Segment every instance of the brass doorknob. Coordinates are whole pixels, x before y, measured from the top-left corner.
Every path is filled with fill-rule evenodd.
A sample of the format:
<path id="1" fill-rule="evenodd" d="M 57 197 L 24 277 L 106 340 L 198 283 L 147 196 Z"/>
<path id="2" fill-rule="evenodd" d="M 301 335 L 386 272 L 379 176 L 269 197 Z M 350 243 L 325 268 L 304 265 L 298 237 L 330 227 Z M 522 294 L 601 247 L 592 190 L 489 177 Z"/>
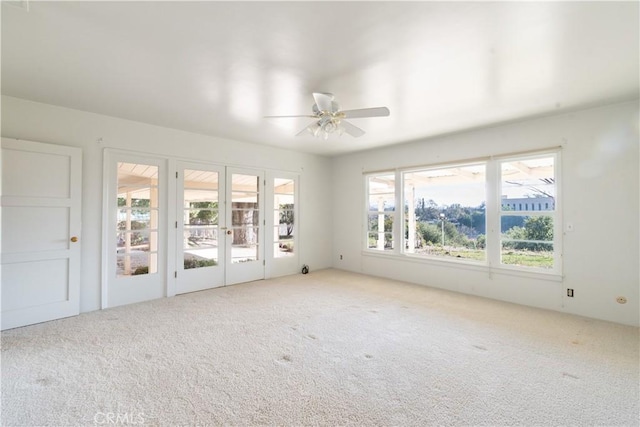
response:
<path id="1" fill-rule="evenodd" d="M 233 234 L 232 233 L 232 231 L 231 230 L 227 230 L 226 234 L 227 233 L 229 235 Z"/>
<path id="2" fill-rule="evenodd" d="M 74 236 L 70 238 L 70 241 L 75 243 L 76 242 L 78 241 L 78 237 Z"/>

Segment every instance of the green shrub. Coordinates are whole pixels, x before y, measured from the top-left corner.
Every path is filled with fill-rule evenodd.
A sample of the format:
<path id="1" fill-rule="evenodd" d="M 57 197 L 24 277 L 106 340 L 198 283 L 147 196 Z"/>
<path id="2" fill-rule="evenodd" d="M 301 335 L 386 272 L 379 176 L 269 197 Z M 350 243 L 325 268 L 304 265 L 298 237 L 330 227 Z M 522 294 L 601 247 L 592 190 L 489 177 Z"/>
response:
<path id="1" fill-rule="evenodd" d="M 137 267 L 132 274 L 133 275 L 137 275 L 148 274 L 149 272 L 149 267 L 147 266 L 139 266 L 141 267 Z"/>
<path id="2" fill-rule="evenodd" d="M 189 258 L 191 259 L 184 259 L 184 269 L 190 269 L 204 267 L 213 266 L 218 264 L 215 260 L 210 260 L 204 259 L 200 260 L 193 258 Z"/>

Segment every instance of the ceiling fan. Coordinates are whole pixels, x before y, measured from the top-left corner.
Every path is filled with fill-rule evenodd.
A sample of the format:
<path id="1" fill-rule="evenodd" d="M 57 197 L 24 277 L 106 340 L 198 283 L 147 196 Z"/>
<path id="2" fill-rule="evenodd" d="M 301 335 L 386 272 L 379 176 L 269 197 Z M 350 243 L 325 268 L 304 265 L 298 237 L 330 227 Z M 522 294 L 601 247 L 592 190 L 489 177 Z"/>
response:
<path id="1" fill-rule="evenodd" d="M 267 116 L 264 118 L 291 118 L 310 117 L 308 118 L 318 119 L 299 132 L 296 136 L 302 135 L 308 133 L 326 140 L 330 134 L 335 133 L 341 136 L 344 132 L 354 137 L 359 137 L 365 134 L 365 131 L 343 119 L 378 117 L 390 116 L 390 110 L 386 107 L 379 107 L 348 110 L 340 110 L 340 106 L 334 99 L 334 95 L 330 93 L 325 93 L 313 92 L 315 103 L 312 107 L 313 115 Z"/>

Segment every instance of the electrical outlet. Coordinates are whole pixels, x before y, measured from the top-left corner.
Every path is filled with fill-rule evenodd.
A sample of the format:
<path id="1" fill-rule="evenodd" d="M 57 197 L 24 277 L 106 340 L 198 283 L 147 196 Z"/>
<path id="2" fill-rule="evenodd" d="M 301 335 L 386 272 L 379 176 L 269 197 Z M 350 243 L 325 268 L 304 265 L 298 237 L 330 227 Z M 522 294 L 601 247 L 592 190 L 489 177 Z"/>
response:
<path id="1" fill-rule="evenodd" d="M 343 255 L 342 254 L 339 256 L 340 260 L 343 260 Z"/>
<path id="2" fill-rule="evenodd" d="M 569 288 L 567 290 L 567 297 L 574 297 L 574 290 Z"/>

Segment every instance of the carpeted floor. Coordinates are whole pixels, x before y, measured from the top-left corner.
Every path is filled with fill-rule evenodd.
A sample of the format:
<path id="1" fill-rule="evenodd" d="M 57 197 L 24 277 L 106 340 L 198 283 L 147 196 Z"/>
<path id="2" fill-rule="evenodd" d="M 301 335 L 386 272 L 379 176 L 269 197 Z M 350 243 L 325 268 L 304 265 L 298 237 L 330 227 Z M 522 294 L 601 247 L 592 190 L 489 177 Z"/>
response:
<path id="1" fill-rule="evenodd" d="M 241 425 L 627 425 L 639 425 L 639 329 L 335 270 L 322 271 L 239 285 L 79 315 L 75 317 L 2 332 L 2 426 L 69 425 L 151 425 L 174 426 Z"/>

